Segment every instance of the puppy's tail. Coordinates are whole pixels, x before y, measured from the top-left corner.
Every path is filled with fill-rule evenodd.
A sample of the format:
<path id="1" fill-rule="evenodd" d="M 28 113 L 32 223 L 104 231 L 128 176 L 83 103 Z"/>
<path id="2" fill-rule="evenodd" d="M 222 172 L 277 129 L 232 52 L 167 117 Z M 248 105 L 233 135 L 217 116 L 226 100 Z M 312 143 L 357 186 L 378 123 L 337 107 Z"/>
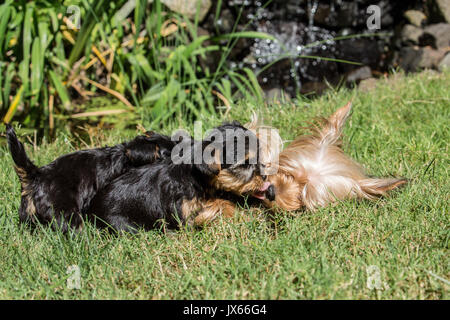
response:
<path id="1" fill-rule="evenodd" d="M 15 164 L 15 169 L 21 181 L 32 178 L 36 174 L 38 169 L 31 161 L 26 154 L 23 144 L 19 141 L 13 128 L 10 124 L 6 124 L 6 134 L 9 147 L 13 160 Z"/>

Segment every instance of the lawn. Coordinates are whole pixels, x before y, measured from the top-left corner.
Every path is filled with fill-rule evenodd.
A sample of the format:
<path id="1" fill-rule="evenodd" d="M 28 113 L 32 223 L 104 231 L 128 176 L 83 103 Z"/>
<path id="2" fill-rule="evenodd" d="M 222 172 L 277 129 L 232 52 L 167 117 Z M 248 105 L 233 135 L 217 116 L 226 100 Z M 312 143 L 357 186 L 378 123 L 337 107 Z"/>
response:
<path id="1" fill-rule="evenodd" d="M 393 193 L 391 197 L 374 202 L 347 201 L 318 211 L 271 216 L 263 210 L 243 208 L 233 221 L 222 220 L 202 230 L 183 230 L 164 234 L 158 231 L 119 236 L 102 233 L 88 226 L 81 234 L 66 236 L 42 227 L 33 234 L 26 228 L 18 224 L 18 210 L 20 199 L 20 185 L 12 166 L 12 160 L 4 144 L 0 149 L 0 299 L 448 299 L 450 274 L 449 263 L 449 163 L 448 152 L 450 108 L 450 72 L 440 74 L 426 72 L 409 76 L 399 74 L 378 82 L 377 87 L 371 91 L 349 90 L 331 91 L 316 99 L 306 99 L 256 106 L 245 100 L 234 106 L 225 118 L 204 119 L 204 127 L 208 129 L 226 119 L 248 120 L 252 109 L 264 115 L 266 122 L 278 128 L 284 140 L 293 139 L 312 118 L 319 115 L 327 115 L 353 98 L 353 113 L 345 129 L 344 145 L 346 152 L 363 164 L 371 175 L 405 177 L 411 180 L 405 188 Z M 54 143 L 26 147 L 30 156 L 38 165 L 46 164 L 61 154 L 75 150 L 74 140 L 61 134 Z M 102 137 L 93 139 L 92 145 L 117 143 L 132 136 L 134 132 L 112 132 L 102 132 Z M 81 282 L 78 289 L 71 286 L 73 277 L 68 271 L 73 265 L 79 270 Z M 192 129 L 193 125 L 180 121 L 162 130 L 169 135 L 176 126 Z"/>

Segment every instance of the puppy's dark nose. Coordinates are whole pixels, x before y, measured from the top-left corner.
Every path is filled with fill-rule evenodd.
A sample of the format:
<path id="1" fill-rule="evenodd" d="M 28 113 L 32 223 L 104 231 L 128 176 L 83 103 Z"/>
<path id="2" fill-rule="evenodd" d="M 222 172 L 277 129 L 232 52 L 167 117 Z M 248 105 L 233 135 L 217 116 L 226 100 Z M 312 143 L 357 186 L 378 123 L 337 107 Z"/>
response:
<path id="1" fill-rule="evenodd" d="M 266 198 L 270 201 L 274 201 L 275 199 L 275 187 L 272 185 L 270 185 L 266 191 L 266 195 L 265 193 Z"/>

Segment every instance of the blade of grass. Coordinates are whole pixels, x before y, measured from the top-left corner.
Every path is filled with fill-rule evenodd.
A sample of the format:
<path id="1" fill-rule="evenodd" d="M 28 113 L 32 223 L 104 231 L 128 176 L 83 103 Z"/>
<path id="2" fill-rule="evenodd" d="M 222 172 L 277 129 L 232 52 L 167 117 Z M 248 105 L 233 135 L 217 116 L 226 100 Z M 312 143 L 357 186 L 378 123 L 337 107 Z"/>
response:
<path id="1" fill-rule="evenodd" d="M 0 88 L 3 88 L 3 70 L 5 66 L 4 64 L 0 62 Z M 0 92 L 0 111 L 4 108 L 3 101 L 3 96 Z"/>
<path id="2" fill-rule="evenodd" d="M 34 39 L 32 48 L 31 67 L 31 89 L 30 94 L 32 95 L 30 104 L 31 103 L 32 106 L 36 105 L 39 99 L 39 94 L 41 87 L 43 76 L 43 67 L 44 69 L 41 53 L 41 41 L 39 37 Z"/>
<path id="3" fill-rule="evenodd" d="M 3 96 L 4 106 L 6 109 L 9 105 L 9 98 L 11 87 L 12 82 L 15 75 L 15 64 L 13 63 L 9 63 L 6 69 L 6 74 L 5 81 L 3 89 Z"/>
<path id="4" fill-rule="evenodd" d="M 71 115 L 70 117 L 73 118 L 92 117 L 95 117 L 107 115 L 119 114 L 127 112 L 129 112 L 129 110 L 121 109 L 114 109 L 112 110 L 103 110 L 99 111 L 85 112 Z"/>
<path id="5" fill-rule="evenodd" d="M 60 78 L 54 71 L 50 70 L 49 72 L 50 78 L 57 93 L 63 105 L 64 109 L 69 110 L 71 104 L 69 96 L 65 87 L 62 82 Z"/>
<path id="6" fill-rule="evenodd" d="M 76 41 L 69 56 L 68 62 L 71 67 L 76 61 L 78 61 L 82 53 L 85 48 L 95 26 L 98 22 L 97 17 L 102 10 L 106 2 L 105 0 L 97 0 L 93 9 L 88 1 L 83 1 L 86 7 L 87 15 L 81 28 L 77 35 Z"/>
<path id="7" fill-rule="evenodd" d="M 101 90 L 106 92 L 114 96 L 121 101 L 126 105 L 131 108 L 133 108 L 133 105 L 122 95 L 120 93 L 113 90 L 96 82 L 85 77 L 82 77 L 82 81 L 83 80 L 93 85 Z"/>
<path id="8" fill-rule="evenodd" d="M 29 78 L 30 60 L 32 40 L 32 20 L 33 16 L 34 6 L 33 2 L 26 3 L 26 8 L 24 20 L 23 35 L 23 59 L 19 65 L 19 74 L 21 78 L 24 88 L 28 89 Z"/>
<path id="9" fill-rule="evenodd" d="M 247 38 L 260 39 L 277 41 L 275 37 L 267 33 L 254 31 L 243 31 L 241 32 L 235 32 L 221 35 L 211 38 L 211 40 L 216 41 L 227 40 L 232 39 Z"/>
<path id="10" fill-rule="evenodd" d="M 21 100 L 23 91 L 24 91 L 24 86 L 22 85 L 14 98 L 3 120 L 6 123 L 10 123 L 11 120 L 14 115 Z"/>
<path id="11" fill-rule="evenodd" d="M 0 35 L 3 35 L 2 36 L 6 34 L 6 30 L 11 14 L 12 10 L 10 7 L 12 1 L 10 0 L 0 6 Z M 7 47 L 7 43 L 2 41 L 0 41 L 0 58 L 3 59 L 3 49 Z"/>
<path id="12" fill-rule="evenodd" d="M 248 68 L 244 68 L 244 71 L 251 82 L 253 91 L 257 98 L 259 103 L 262 103 L 263 101 L 262 94 L 262 90 L 253 71 Z"/>

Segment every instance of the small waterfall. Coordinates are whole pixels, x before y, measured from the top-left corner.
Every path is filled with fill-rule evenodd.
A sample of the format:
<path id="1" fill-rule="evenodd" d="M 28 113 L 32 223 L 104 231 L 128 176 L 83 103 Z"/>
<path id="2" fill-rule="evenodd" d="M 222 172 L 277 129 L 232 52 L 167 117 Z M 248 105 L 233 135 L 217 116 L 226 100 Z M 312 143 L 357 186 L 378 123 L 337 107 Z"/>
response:
<path id="1" fill-rule="evenodd" d="M 331 61 L 331 59 L 362 61 L 369 65 L 377 65 L 382 58 L 380 54 L 386 41 L 376 41 L 366 38 L 337 41 L 333 40 L 338 36 L 353 34 L 364 33 L 366 29 L 365 12 L 365 3 L 369 0 L 331 0 L 327 1 L 309 0 L 272 1 L 270 5 L 264 6 L 264 0 L 227 0 L 228 5 L 237 12 L 242 9 L 242 15 L 245 21 L 241 24 L 249 23 L 249 29 L 270 34 L 275 37 L 276 41 L 268 39 L 259 39 L 245 41 L 249 46 L 243 46 L 235 51 L 241 53 L 237 59 L 230 64 L 234 66 L 246 66 L 251 68 L 256 72 L 260 71 L 259 79 L 265 88 L 278 87 L 294 95 L 303 86 L 305 91 L 326 81 L 338 83 L 343 75 L 351 70 L 353 66 L 342 63 Z M 323 57 L 325 59 L 298 57 L 309 56 Z M 377 0 L 381 3 L 389 3 L 389 0 Z"/>
<path id="2" fill-rule="evenodd" d="M 308 10 L 308 36 L 309 40 L 311 43 L 316 41 L 316 38 L 314 30 L 314 18 L 317 11 L 318 5 L 318 0 L 313 0 L 315 1 L 308 0 L 307 6 Z"/>

